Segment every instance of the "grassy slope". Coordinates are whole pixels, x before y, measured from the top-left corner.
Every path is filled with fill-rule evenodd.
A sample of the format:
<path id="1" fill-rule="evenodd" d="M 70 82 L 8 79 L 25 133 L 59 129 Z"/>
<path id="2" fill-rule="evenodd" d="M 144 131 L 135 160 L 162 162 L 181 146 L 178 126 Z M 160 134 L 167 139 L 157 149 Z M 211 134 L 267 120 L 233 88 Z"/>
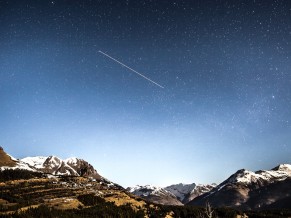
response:
<path id="1" fill-rule="evenodd" d="M 10 156 L 5 153 L 1 147 L 0 148 L 0 167 L 5 166 L 13 167 L 16 166 L 16 162 L 13 160 L 12 160 Z"/>

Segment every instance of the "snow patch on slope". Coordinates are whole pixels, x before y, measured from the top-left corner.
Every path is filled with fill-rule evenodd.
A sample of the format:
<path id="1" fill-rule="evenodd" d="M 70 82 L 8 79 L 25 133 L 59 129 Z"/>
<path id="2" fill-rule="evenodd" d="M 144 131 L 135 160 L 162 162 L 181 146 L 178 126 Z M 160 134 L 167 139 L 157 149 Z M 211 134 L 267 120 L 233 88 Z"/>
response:
<path id="1" fill-rule="evenodd" d="M 13 169 L 13 170 L 18 169 L 23 170 L 34 171 L 38 171 L 36 170 L 35 169 L 24 162 L 16 160 L 16 165 L 12 167 L 6 166 L 4 166 L 0 167 L 0 170 L 4 170 Z"/>

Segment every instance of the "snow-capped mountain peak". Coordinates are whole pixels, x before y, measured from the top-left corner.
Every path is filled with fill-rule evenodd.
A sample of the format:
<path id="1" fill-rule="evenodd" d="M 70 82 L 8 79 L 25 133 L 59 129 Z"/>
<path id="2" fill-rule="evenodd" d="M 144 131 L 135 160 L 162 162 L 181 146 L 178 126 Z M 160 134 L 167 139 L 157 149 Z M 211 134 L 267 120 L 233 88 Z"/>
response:
<path id="1" fill-rule="evenodd" d="M 291 176 L 291 165 L 287 164 L 282 164 L 270 170 L 262 170 L 254 172 L 246 170 L 245 169 L 239 170 L 228 179 L 229 184 L 230 183 L 237 183 L 235 182 L 249 184 L 255 182 L 261 181 L 262 182 L 271 182 L 275 180 L 277 181 L 284 180 L 289 177 Z"/>
<path id="2" fill-rule="evenodd" d="M 173 194 L 160 187 L 151 185 L 146 185 L 142 186 L 140 185 L 136 185 L 136 186 L 128 188 L 128 191 L 135 194 L 139 196 L 147 196 L 151 194 L 154 195 L 166 195 L 166 194 L 174 196 Z"/>
<path id="3" fill-rule="evenodd" d="M 182 202 L 184 202 L 183 201 L 187 195 L 188 195 L 192 192 L 193 192 L 196 186 L 196 184 L 194 183 L 190 184 L 186 184 L 180 183 L 179 184 L 175 184 L 170 186 L 165 187 L 165 191 L 166 190 L 172 193 Z"/>
<path id="4" fill-rule="evenodd" d="M 196 185 L 195 183 L 190 184 L 186 184 L 180 183 L 179 184 L 175 184 L 170 186 L 165 187 L 165 189 L 173 194 L 183 203 L 187 203 L 198 196 L 207 192 L 208 192 L 213 189 L 216 185 L 217 184 L 207 185 L 200 184 Z"/>
<path id="5" fill-rule="evenodd" d="M 59 166 L 62 162 L 63 161 L 59 158 L 55 156 L 49 156 L 45 161 L 43 164 L 45 166 L 49 166 L 53 168 L 55 168 Z"/>
<path id="6" fill-rule="evenodd" d="M 39 170 L 43 172 L 52 174 L 57 175 L 62 175 L 83 176 L 88 176 L 96 178 L 100 178 L 100 176 L 94 168 L 87 162 L 81 159 L 76 158 L 74 157 L 63 160 L 55 156 L 44 157 L 42 156 L 38 156 L 36 157 L 31 157 L 23 158 L 21 161 L 31 167 L 35 169 Z"/>
<path id="7" fill-rule="evenodd" d="M 287 205 L 286 202 L 290 202 L 289 196 L 291 180 L 291 164 L 282 164 L 270 170 L 260 170 L 255 172 L 244 169 L 239 170 L 212 190 L 209 192 L 192 200 L 189 204 L 192 205 L 205 205 L 206 201 L 217 207 L 224 207 L 233 206 L 247 209 L 268 207 L 272 208 L 272 204 L 278 200 L 282 205 Z"/>
<path id="8" fill-rule="evenodd" d="M 281 164 L 276 167 L 271 170 L 275 171 L 291 171 L 291 164 Z"/>
<path id="9" fill-rule="evenodd" d="M 47 158 L 48 157 L 41 156 L 37 156 L 35 157 L 27 157 L 22 159 L 20 159 L 24 162 L 38 169 L 38 168 L 42 168 L 43 166 L 43 164 Z"/>
<path id="10" fill-rule="evenodd" d="M 182 205 L 182 203 L 177 199 L 175 195 L 168 191 L 163 188 L 157 186 L 149 185 L 140 186 L 142 185 L 135 185 L 137 186 L 127 188 L 127 191 L 131 192 L 133 194 L 144 198 L 150 201 L 161 204 L 174 205 Z"/>

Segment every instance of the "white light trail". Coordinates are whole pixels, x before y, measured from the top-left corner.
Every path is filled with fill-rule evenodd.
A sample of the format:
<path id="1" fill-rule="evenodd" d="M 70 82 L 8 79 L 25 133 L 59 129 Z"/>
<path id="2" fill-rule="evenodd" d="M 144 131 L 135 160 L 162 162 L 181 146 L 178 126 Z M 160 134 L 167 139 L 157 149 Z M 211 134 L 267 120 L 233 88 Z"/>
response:
<path id="1" fill-rule="evenodd" d="M 150 79 L 142 74 L 133 69 L 119 61 L 109 55 L 104 52 L 103 53 L 100 49 L 98 52 L 104 55 L 114 61 L 118 63 L 124 67 L 125 67 L 130 70 L 142 77 L 147 80 L 160 87 L 160 88 L 164 88 L 164 87 Z"/>

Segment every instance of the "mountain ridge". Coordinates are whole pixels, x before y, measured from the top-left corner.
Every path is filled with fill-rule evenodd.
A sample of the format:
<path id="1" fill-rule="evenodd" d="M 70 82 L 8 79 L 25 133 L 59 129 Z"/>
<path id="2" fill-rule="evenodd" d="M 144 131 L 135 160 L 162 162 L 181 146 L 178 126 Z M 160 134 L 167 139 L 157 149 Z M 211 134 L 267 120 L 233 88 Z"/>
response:
<path id="1" fill-rule="evenodd" d="M 259 170 L 254 172 L 244 169 L 238 170 L 217 186 L 216 184 L 206 185 L 196 185 L 195 183 L 187 184 L 180 183 L 168 186 L 163 188 L 149 185 L 143 186 L 139 185 L 134 188 L 127 188 L 127 191 L 144 199 L 155 203 L 169 205 L 189 205 L 204 206 L 207 201 L 214 207 L 230 207 L 250 210 L 255 209 L 284 207 L 291 208 L 290 200 L 291 174 L 291 164 L 281 164 L 269 170 Z M 124 188 L 102 177 L 93 166 L 86 161 L 75 157 L 68 158 L 63 160 L 55 156 L 44 156 L 28 157 L 21 159 L 16 159 L 8 154 L 0 146 L 0 170 L 13 169 L 27 170 L 34 172 L 39 172 L 61 178 L 61 176 L 82 177 L 87 177 L 91 181 L 97 181 L 106 188 L 113 188 L 125 190 Z"/>
<path id="2" fill-rule="evenodd" d="M 187 204 L 190 205 L 203 206 L 207 201 L 215 207 L 234 207 L 244 209 L 251 209 L 268 208 L 275 202 L 280 200 L 282 205 L 289 200 L 287 200 L 291 185 L 291 164 L 281 164 L 270 170 L 260 170 L 255 172 L 243 169 L 237 171 L 209 192 L 197 197 Z M 291 203 L 289 203 L 289 207 L 291 207 Z"/>
<path id="3" fill-rule="evenodd" d="M 202 184 L 197 185 L 194 183 L 190 184 L 186 184 L 180 183 L 178 184 L 174 184 L 170 186 L 165 187 L 161 187 L 150 185 L 137 185 L 133 187 L 128 187 L 127 190 L 128 191 L 147 200 L 151 201 L 155 203 L 163 204 L 168 205 L 183 205 L 187 203 L 196 197 L 204 193 L 209 191 L 216 186 L 214 184 L 210 185 L 200 185 Z"/>
<path id="4" fill-rule="evenodd" d="M 56 175 L 61 175 L 82 176 L 90 176 L 96 179 L 101 177 L 94 168 L 93 166 L 86 161 L 75 157 L 69 158 L 63 160 L 55 156 L 50 156 L 46 157 L 42 156 L 38 156 L 34 157 L 28 157 L 21 159 L 21 161 L 27 164 L 31 167 L 46 173 L 50 173 Z"/>
<path id="5" fill-rule="evenodd" d="M 17 159 L 10 155 L 6 153 L 2 147 L 0 147 L 0 170 L 11 169 L 20 169 L 29 171 L 46 173 L 58 176 L 58 175 L 77 176 L 82 176 L 91 177 L 95 179 L 106 179 L 102 177 L 102 176 L 98 174 L 97 170 L 90 164 L 87 161 L 73 157 L 74 158 L 68 158 L 64 160 L 52 155 L 47 157 L 43 156 L 28 157 L 20 159 Z"/>
<path id="6" fill-rule="evenodd" d="M 176 197 L 175 195 L 168 191 L 163 188 L 157 186 L 149 185 L 140 186 L 142 185 L 137 185 L 133 187 L 128 187 L 126 190 L 133 194 L 141 197 L 149 201 L 160 204 L 169 205 L 183 205 Z"/>

